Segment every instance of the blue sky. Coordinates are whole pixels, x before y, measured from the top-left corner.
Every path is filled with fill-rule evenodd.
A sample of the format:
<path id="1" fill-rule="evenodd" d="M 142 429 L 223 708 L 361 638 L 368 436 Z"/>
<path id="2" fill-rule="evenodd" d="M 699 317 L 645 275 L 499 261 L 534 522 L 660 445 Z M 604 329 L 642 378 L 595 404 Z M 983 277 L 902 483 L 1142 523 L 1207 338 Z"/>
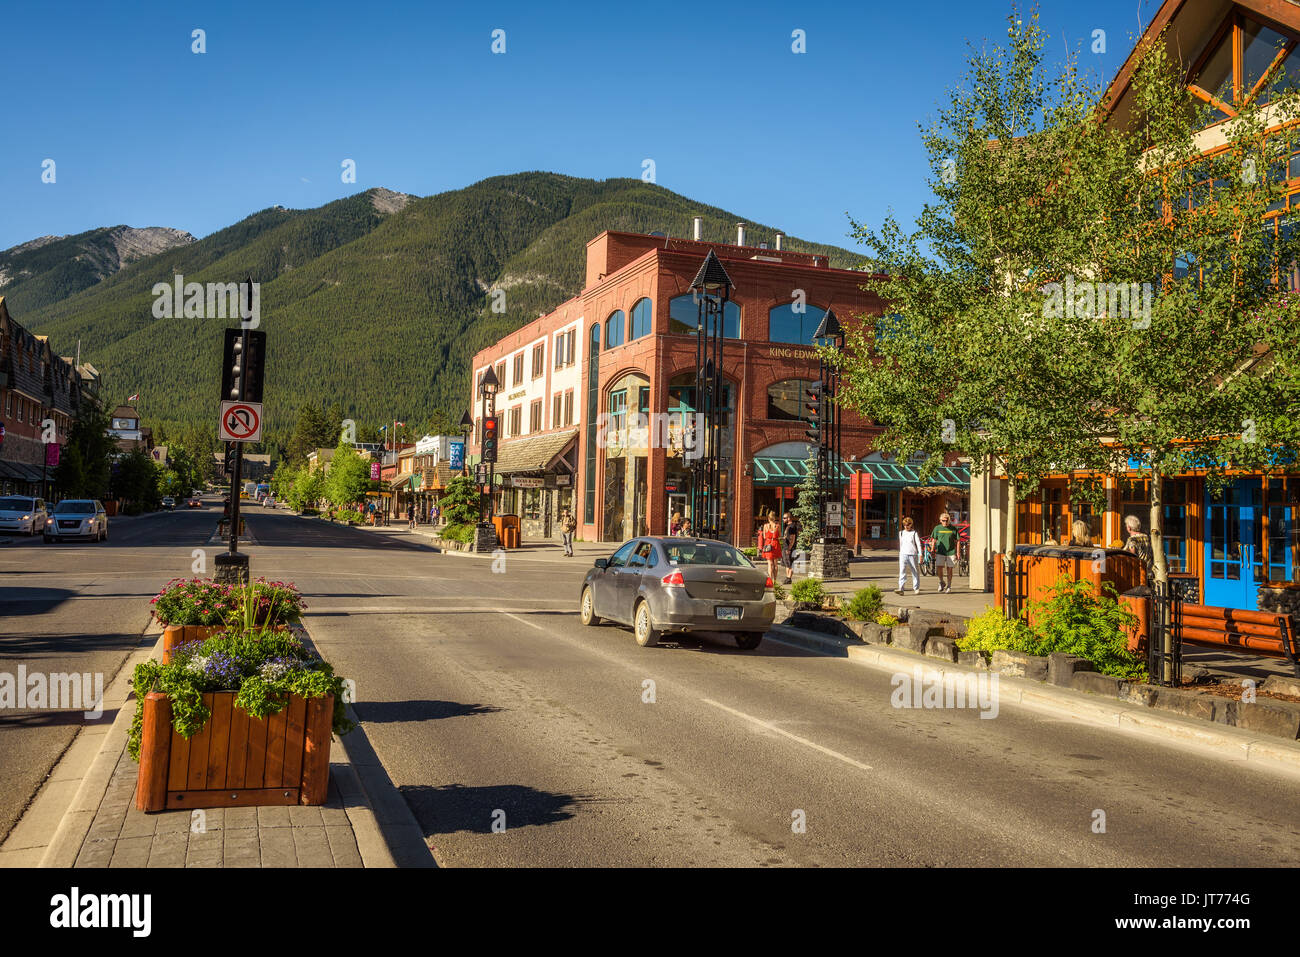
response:
<path id="1" fill-rule="evenodd" d="M 344 3 L 148 2 L 8 5 L 4 19 L 4 59 L 8 81 L 0 156 L 0 249 L 46 234 L 68 234 L 103 225 L 172 226 L 202 237 L 267 206 L 313 207 L 375 185 L 426 196 L 491 176 L 535 168 L 594 178 L 640 177 L 644 158 L 654 159 L 658 184 L 810 240 L 848 245 L 846 213 L 875 224 L 892 208 L 909 225 L 929 194 L 918 129 L 961 76 L 968 42 L 1003 38 L 1010 4 L 993 0 L 821 4 L 813 2 L 540 4 Z M 1108 82 L 1158 5 L 1157 0 L 1044 0 L 1039 9 L 1052 51 L 1081 46 L 1084 66 Z M 340 182 L 344 159 L 356 160 L 356 185 Z M 1093 30 L 1106 30 L 1106 53 L 1091 53 Z M 492 54 L 492 30 L 505 30 L 506 53 Z M 807 53 L 791 52 L 793 30 L 805 30 Z M 192 53 L 194 29 L 206 31 L 206 53 Z M 56 183 L 42 183 L 42 162 L 54 159 Z"/>

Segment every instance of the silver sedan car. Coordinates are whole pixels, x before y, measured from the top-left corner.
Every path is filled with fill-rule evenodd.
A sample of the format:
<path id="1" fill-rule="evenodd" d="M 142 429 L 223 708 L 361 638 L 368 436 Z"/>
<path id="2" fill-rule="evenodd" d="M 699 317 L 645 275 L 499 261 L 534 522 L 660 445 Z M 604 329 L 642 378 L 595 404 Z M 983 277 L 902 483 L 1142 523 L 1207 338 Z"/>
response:
<path id="1" fill-rule="evenodd" d="M 732 633 L 741 649 L 754 649 L 775 620 L 775 599 L 772 580 L 737 549 L 726 543 L 703 539 L 644 537 L 624 543 L 607 559 L 597 559 L 582 583 L 579 612 L 584 625 L 597 625 L 603 618 L 632 626 L 639 646 L 654 646 L 665 633 L 680 632 Z"/>

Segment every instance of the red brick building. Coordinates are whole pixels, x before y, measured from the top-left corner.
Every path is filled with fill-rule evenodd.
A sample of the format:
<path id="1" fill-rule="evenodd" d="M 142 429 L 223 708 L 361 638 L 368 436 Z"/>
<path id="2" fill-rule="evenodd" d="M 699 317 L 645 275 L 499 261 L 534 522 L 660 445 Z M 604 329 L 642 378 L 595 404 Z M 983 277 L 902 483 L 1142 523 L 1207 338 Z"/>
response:
<path id="1" fill-rule="evenodd" d="M 724 320 L 723 372 L 728 388 L 723 458 L 724 536 L 739 546 L 751 545 L 762 510 L 789 508 L 809 451 L 803 407 L 805 385 L 818 378 L 818 361 L 811 337 L 828 308 L 848 327 L 882 312 L 878 297 L 861 289 L 864 273 L 829 267 L 825 257 L 763 245 L 723 245 L 676 238 L 606 231 L 588 242 L 585 286 L 577 296 L 475 356 L 473 386 L 491 364 L 501 384 L 496 407 L 501 420 L 499 511 L 522 514 L 525 538 L 557 535 L 555 519 L 565 507 L 573 508 L 584 540 L 620 541 L 639 534 L 665 534 L 672 513 L 686 510 L 690 468 L 676 433 L 665 441 L 629 442 L 627 424 L 636 412 L 649 416 L 692 411 L 695 380 L 697 305 L 689 287 L 710 249 L 720 258 L 734 285 Z M 849 413 L 843 424 L 844 469 L 873 472 L 877 495 L 864 505 L 864 537 L 880 544 L 892 541 L 900 511 L 927 520 L 943 506 L 963 507 L 965 476 L 953 473 L 950 497 L 908 494 L 914 471 L 871 455 L 875 428 Z M 477 424 L 468 453 L 477 457 L 481 406 L 475 388 L 472 409 Z M 866 529 L 868 521 L 878 528 L 875 540 Z"/>

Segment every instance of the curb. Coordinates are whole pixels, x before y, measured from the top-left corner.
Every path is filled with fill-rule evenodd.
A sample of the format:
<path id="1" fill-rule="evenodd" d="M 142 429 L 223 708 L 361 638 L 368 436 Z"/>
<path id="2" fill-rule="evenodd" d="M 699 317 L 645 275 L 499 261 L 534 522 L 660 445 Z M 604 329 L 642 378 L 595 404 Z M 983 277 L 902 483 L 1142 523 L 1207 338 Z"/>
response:
<path id="1" fill-rule="evenodd" d="M 357 762 L 342 737 L 333 744 L 330 769 L 354 833 L 363 868 L 436 866 L 419 825 L 366 742 L 357 749 Z M 153 620 L 143 634 L 157 633 L 155 644 L 138 648 L 130 654 L 104 695 L 103 708 L 117 712 L 69 805 L 63 812 L 36 866 L 44 868 L 73 868 L 110 783 L 111 776 L 123 752 L 134 715 L 130 681 L 136 664 L 161 654 L 162 628 Z M 50 772 L 47 780 L 11 832 L 12 837 L 32 813 L 53 812 L 41 804 L 57 800 L 47 785 L 56 779 L 88 728 L 83 728 Z M 383 808 L 383 819 L 374 811 L 377 804 Z M 423 860 L 413 844 L 415 840 L 423 851 Z M 349 716 L 356 721 L 355 712 L 349 707 Z M 393 793 L 386 797 L 383 784 Z"/>
<path id="2" fill-rule="evenodd" d="M 1171 739 L 1212 751 L 1220 757 L 1247 761 L 1276 770 L 1300 773 L 1300 744 L 1277 738 L 1262 738 L 1238 729 L 1201 722 L 1044 683 L 999 674 L 998 705 L 1012 704 L 1043 713 L 1073 718 L 1082 722 L 1136 733 L 1167 745 Z M 921 666 L 925 676 L 966 676 L 990 673 L 947 662 L 942 659 L 878 645 L 851 642 L 777 623 L 766 634 L 766 638 L 831 657 L 839 657 L 869 668 L 895 673 Z"/>

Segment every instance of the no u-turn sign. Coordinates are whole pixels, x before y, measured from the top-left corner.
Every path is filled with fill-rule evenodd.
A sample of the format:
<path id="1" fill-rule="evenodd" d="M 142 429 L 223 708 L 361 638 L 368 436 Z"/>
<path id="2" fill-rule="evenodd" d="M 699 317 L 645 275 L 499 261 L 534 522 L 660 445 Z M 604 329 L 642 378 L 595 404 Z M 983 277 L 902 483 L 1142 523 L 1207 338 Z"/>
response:
<path id="1" fill-rule="evenodd" d="M 222 441 L 245 442 L 257 442 L 261 440 L 262 424 L 262 404 L 242 401 L 224 401 L 221 405 L 219 429 L 219 437 Z"/>

